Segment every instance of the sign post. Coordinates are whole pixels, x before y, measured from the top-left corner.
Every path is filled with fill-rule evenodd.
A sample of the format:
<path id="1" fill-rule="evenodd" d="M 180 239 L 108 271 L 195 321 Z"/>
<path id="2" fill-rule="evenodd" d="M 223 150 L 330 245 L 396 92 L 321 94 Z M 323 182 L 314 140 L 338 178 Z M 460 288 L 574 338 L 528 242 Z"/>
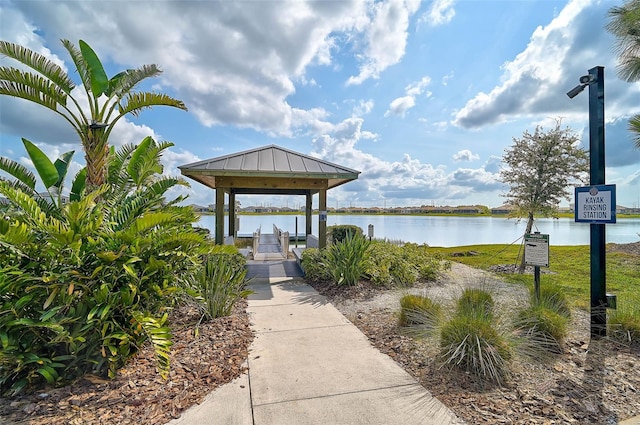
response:
<path id="1" fill-rule="evenodd" d="M 525 265 L 534 265 L 534 290 L 536 301 L 540 301 L 540 267 L 549 267 L 549 234 L 540 234 L 538 231 L 533 234 L 525 234 L 525 251 L 524 249 Z"/>

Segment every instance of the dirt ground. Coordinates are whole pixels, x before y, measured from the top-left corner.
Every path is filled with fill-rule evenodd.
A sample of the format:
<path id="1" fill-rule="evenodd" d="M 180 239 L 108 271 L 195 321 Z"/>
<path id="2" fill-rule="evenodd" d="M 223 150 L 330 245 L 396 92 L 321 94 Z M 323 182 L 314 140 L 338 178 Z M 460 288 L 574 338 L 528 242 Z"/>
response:
<path id="1" fill-rule="evenodd" d="M 629 347 L 606 340 L 590 341 L 587 312 L 575 312 L 571 331 L 562 353 L 543 362 L 512 361 L 512 374 L 502 386 L 492 386 L 474 379 L 470 375 L 440 367 L 433 344 L 419 343 L 403 333 L 397 325 L 398 300 L 403 292 L 383 290 L 365 284 L 354 288 L 336 290 L 335 286 L 315 285 L 349 319 L 365 333 L 373 345 L 391 357 L 460 417 L 471 424 L 615 424 L 619 421 L 640 414 L 640 347 Z M 172 370 L 167 381 L 156 374 L 151 348 L 147 346 L 112 381 L 89 376 L 62 388 L 47 388 L 29 395 L 0 399 L 0 424 L 114 424 L 161 425 L 179 416 L 182 411 L 202 401 L 207 394 L 219 386 L 232 380 L 243 372 L 249 346 L 253 338 L 246 312 L 246 303 L 240 303 L 231 316 L 200 325 L 198 336 L 193 333 L 199 317 L 192 309 L 177 310 L 172 318 L 175 344 L 172 349 Z M 523 301 L 521 288 L 505 285 L 491 275 L 455 263 L 450 273 L 438 281 L 417 289 L 428 291 L 442 297 L 452 296 L 465 285 L 475 282 L 493 290 L 502 303 L 515 304 Z M 622 250 L 640 256 L 640 243 L 609 246 L 613 250 Z"/>

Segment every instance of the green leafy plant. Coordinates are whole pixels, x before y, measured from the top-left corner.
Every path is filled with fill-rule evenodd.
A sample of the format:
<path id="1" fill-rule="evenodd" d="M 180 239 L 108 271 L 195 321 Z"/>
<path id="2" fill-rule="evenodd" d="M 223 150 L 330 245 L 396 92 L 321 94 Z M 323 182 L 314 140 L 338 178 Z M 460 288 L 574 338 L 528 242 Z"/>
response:
<path id="1" fill-rule="evenodd" d="M 347 238 L 347 235 L 356 236 L 356 235 L 361 236 L 363 235 L 363 230 L 359 226 L 353 225 L 335 225 L 327 227 L 327 233 L 329 237 L 329 241 L 333 243 L 337 243 L 343 241 Z"/>
<path id="2" fill-rule="evenodd" d="M 371 242 L 365 257 L 365 274 L 368 279 L 375 284 L 389 286 L 393 285 L 402 286 L 409 286 L 419 281 L 428 281 L 434 279 L 441 271 L 450 266 L 448 262 L 441 261 L 439 256 L 431 254 L 428 250 L 428 246 L 408 243 L 403 245 L 398 245 L 388 241 L 375 240 Z"/>
<path id="3" fill-rule="evenodd" d="M 226 254 L 220 253 L 207 255 L 204 259 L 202 268 L 196 279 L 198 288 L 204 300 L 203 308 L 206 315 L 211 319 L 219 317 L 228 316 L 232 311 L 233 307 L 238 300 L 246 297 L 253 292 L 245 288 L 247 271 L 245 267 L 245 258 L 234 249 L 235 253 Z"/>
<path id="4" fill-rule="evenodd" d="M 342 285 L 351 286 L 356 285 L 364 274 L 364 261 L 365 254 L 370 243 L 364 236 L 358 235 L 351 235 L 349 232 L 343 241 L 335 243 L 326 249 L 325 256 L 326 254 L 325 265 L 331 274 L 334 282 L 338 285 Z"/>
<path id="5" fill-rule="evenodd" d="M 417 326 L 423 329 L 432 329 L 436 327 L 442 318 L 443 314 L 441 305 L 434 302 L 427 296 L 409 294 L 404 296 L 400 300 L 400 306 L 399 325 L 403 327 L 413 326 Z"/>
<path id="6" fill-rule="evenodd" d="M 111 376 L 148 340 L 154 345 L 159 373 L 167 377 L 172 333 L 166 324 L 167 313 L 175 302 L 190 286 L 199 267 L 201 255 L 210 250 L 210 242 L 191 226 L 198 220 L 192 208 L 174 205 L 178 200 L 166 201 L 164 194 L 182 181 L 159 175 L 161 152 L 171 144 L 159 144 L 146 138 L 138 147 L 124 147 L 113 156 L 106 184 L 67 203 L 47 203 L 47 209 L 42 209 L 30 190 L 23 190 L 20 183 L 0 179 L 0 194 L 7 198 L 16 212 L 9 216 L 0 217 L 0 264 L 5 265 L 0 290 L 0 392 L 14 394 L 44 382 L 59 384 L 88 372 Z"/>
<path id="7" fill-rule="evenodd" d="M 302 252 L 301 263 L 301 267 L 305 275 L 305 278 L 313 282 L 323 282 L 331 280 L 332 276 L 325 264 L 326 260 L 325 254 L 325 250 L 321 250 L 317 248 L 307 248 Z"/>
<path id="8" fill-rule="evenodd" d="M 540 287 L 539 299 L 536 296 L 534 288 L 530 288 L 529 297 L 530 307 L 518 313 L 514 323 L 517 332 L 523 339 L 521 343 L 524 353 L 531 352 L 536 356 L 540 356 L 546 353 L 559 353 L 562 349 L 562 344 L 567 334 L 568 323 L 571 317 L 571 310 L 565 293 L 559 287 L 548 285 Z"/>

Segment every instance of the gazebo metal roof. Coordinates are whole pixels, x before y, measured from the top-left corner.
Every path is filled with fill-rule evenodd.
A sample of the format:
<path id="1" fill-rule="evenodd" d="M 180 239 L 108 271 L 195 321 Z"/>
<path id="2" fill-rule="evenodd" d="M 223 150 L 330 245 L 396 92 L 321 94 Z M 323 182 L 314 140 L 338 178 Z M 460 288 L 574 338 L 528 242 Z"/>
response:
<path id="1" fill-rule="evenodd" d="M 274 145 L 269 145 L 263 147 L 197 162 L 178 167 L 182 174 L 211 188 L 223 187 L 227 188 L 233 186 L 237 193 L 294 193 L 296 189 L 314 190 L 329 189 L 359 178 L 360 171 L 354 170 Z M 324 184 L 318 184 L 321 179 Z"/>

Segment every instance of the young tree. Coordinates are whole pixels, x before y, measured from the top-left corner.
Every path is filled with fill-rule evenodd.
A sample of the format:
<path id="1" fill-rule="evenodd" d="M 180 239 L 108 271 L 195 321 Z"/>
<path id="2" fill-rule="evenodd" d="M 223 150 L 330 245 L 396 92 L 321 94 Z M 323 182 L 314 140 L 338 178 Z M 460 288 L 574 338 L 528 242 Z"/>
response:
<path id="1" fill-rule="evenodd" d="M 556 216 L 561 199 L 570 200 L 571 193 L 568 188 L 570 184 L 586 179 L 588 168 L 588 153 L 578 146 L 579 138 L 568 128 L 562 129 L 559 119 L 554 129 L 545 132 L 539 125 L 533 134 L 526 131 L 520 139 L 514 138 L 512 147 L 506 149 L 502 160 L 505 166 L 500 173 L 501 181 L 509 186 L 509 192 L 503 195 L 507 198 L 507 204 L 514 209 L 509 216 L 518 218 L 527 217 L 526 233 L 530 233 L 534 222 L 534 215 L 538 214 L 545 217 Z M 523 257 L 519 270 L 520 274 L 524 272 L 525 265 Z"/>
<path id="2" fill-rule="evenodd" d="M 640 81 L 640 0 L 629 0 L 620 7 L 612 7 L 609 11 L 610 20 L 606 27 L 609 32 L 616 36 L 617 40 L 618 60 L 618 75 L 624 80 L 628 82 L 633 82 Z M 630 118 L 628 128 L 634 135 L 633 140 L 636 147 L 640 149 L 640 113 Z"/>
<path id="3" fill-rule="evenodd" d="M 73 128 L 79 137 L 85 153 L 88 188 L 95 188 L 105 182 L 109 151 L 108 138 L 116 123 L 127 114 L 138 115 L 143 109 L 161 105 L 187 110 L 183 102 L 162 93 L 133 91 L 137 85 L 145 79 L 159 75 L 161 71 L 155 64 L 145 65 L 137 69 L 130 69 L 119 73 L 109 79 L 100 60 L 91 47 L 80 39 L 78 50 L 69 40 L 62 40 L 62 45 L 69 52 L 88 99 L 88 105 L 82 104 L 78 95 L 71 94 L 76 85 L 64 69 L 37 52 L 16 44 L 0 40 L 0 55 L 14 59 L 36 72 L 28 72 L 17 68 L 4 66 L 0 67 L 0 94 L 24 99 L 46 107 L 63 117 Z"/>

